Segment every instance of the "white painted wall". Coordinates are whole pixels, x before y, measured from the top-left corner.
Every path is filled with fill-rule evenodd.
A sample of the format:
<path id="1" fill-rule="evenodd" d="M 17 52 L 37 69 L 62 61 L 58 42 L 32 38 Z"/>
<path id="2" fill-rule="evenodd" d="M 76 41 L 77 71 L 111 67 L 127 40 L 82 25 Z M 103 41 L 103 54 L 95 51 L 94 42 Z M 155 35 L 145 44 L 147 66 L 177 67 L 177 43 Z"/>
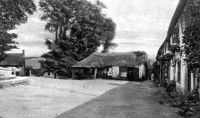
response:
<path id="1" fill-rule="evenodd" d="M 136 66 L 139 68 L 139 79 L 143 79 L 141 78 L 146 76 L 146 73 L 145 64 L 141 64 L 140 66 Z"/>
<path id="2" fill-rule="evenodd" d="M 121 69 L 117 66 L 113 66 L 112 69 L 112 77 L 114 78 L 118 78 L 120 70 Z"/>
<path id="3" fill-rule="evenodd" d="M 5 75 L 3 76 L 8 76 L 12 75 L 12 69 L 8 68 L 7 68 L 0 67 L 0 74 Z"/>
<path id="4" fill-rule="evenodd" d="M 184 60 L 185 56 L 184 54 L 180 55 L 179 53 L 179 59 L 181 62 L 181 72 L 180 70 L 181 74 L 181 78 L 180 83 L 177 83 L 177 89 L 178 91 L 183 93 L 187 92 L 188 88 L 188 74 L 187 65 Z M 181 19 L 180 18 L 178 22 L 179 30 L 179 36 L 180 42 L 179 46 L 182 47 L 184 45 L 183 42 L 183 35 L 181 23 Z M 178 76 L 177 77 L 178 72 L 177 74 L 178 71 L 178 67 L 176 67 L 177 72 L 176 73 L 176 81 Z"/>
<path id="5" fill-rule="evenodd" d="M 172 59 L 170 62 L 170 67 L 169 71 L 170 75 L 169 74 L 170 78 L 168 78 L 172 81 L 174 77 L 174 67 L 172 65 Z"/>
<path id="6" fill-rule="evenodd" d="M 49 78 L 54 78 L 53 72 L 52 74 L 51 71 L 49 76 L 47 71 L 46 74 L 45 72 L 43 76 Z"/>
<path id="7" fill-rule="evenodd" d="M 194 79 L 194 75 L 195 74 L 191 73 L 191 78 L 190 76 L 191 80 L 191 90 L 194 90 L 195 89 L 194 82 L 195 82 Z"/>
<path id="8" fill-rule="evenodd" d="M 171 65 L 173 64 L 173 63 L 172 59 L 170 62 L 170 67 L 169 72 L 170 70 L 169 74 L 170 78 L 169 78 L 171 81 L 176 80 L 176 66 Z"/>

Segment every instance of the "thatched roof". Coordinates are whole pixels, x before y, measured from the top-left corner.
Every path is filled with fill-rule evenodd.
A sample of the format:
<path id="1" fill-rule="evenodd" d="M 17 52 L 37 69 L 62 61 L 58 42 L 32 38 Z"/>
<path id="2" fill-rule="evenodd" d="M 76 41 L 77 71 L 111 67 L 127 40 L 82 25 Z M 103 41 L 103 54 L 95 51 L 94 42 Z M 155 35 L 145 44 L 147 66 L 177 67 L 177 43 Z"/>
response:
<path id="1" fill-rule="evenodd" d="M 24 54 L 11 53 L 13 54 L 6 54 L 6 56 L 4 60 L 0 62 L 0 66 L 24 66 L 25 60 L 24 56 L 22 55 Z"/>
<path id="2" fill-rule="evenodd" d="M 174 13 L 169 26 L 166 38 L 165 39 L 158 51 L 157 54 L 156 60 L 157 59 L 158 61 L 159 54 L 161 51 L 166 42 L 169 41 L 171 36 L 173 32 L 172 32 L 174 28 L 180 17 L 184 11 L 184 9 L 187 4 L 187 2 L 190 0 L 180 0 L 178 5 Z"/>
<path id="3" fill-rule="evenodd" d="M 142 63 L 143 61 L 144 63 L 144 60 L 137 58 L 135 54 L 133 53 L 95 53 L 93 54 L 79 62 L 75 65 L 72 67 L 77 68 L 84 68 L 99 67 L 97 68 L 106 67 L 114 66 L 127 67 L 133 67 L 138 65 Z"/>

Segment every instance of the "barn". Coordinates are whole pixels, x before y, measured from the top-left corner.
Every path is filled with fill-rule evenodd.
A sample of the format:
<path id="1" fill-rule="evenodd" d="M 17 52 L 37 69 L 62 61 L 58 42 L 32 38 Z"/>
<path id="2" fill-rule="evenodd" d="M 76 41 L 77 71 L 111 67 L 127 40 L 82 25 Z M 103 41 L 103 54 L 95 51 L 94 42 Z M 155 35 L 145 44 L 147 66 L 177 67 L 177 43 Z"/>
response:
<path id="1" fill-rule="evenodd" d="M 81 79 L 92 78 L 96 79 L 97 78 L 118 79 L 121 80 L 128 80 L 132 81 L 137 80 L 144 80 L 146 79 L 147 65 L 147 61 L 146 57 L 137 57 L 135 53 L 130 52 L 128 53 L 95 53 L 84 59 L 73 66 L 72 77 L 76 79 Z"/>

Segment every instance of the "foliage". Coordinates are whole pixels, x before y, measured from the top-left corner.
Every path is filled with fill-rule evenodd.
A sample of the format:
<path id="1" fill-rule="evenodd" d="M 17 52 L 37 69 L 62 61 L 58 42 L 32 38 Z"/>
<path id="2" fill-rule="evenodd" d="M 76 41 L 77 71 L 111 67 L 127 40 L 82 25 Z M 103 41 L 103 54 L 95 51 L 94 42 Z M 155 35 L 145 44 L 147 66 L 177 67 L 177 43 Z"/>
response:
<path id="1" fill-rule="evenodd" d="M 110 48 L 116 45 L 110 41 L 114 40 L 113 39 L 115 34 L 115 23 L 111 19 L 106 17 L 102 12 L 102 9 L 106 8 L 104 4 L 98 1 L 94 4 L 91 3 L 85 0 L 41 0 L 40 5 L 41 9 L 44 13 L 41 19 L 47 21 L 45 29 L 55 34 L 55 37 L 52 39 L 46 39 L 46 44 L 50 51 L 42 56 L 47 59 L 44 63 L 45 67 L 53 72 L 57 72 L 66 73 L 69 71 L 66 69 L 70 67 L 78 61 L 82 60 L 96 51 L 97 51 L 98 47 L 103 46 L 103 52 L 108 52 L 109 48 Z"/>
<path id="2" fill-rule="evenodd" d="M 180 50 L 180 46 L 176 45 L 170 45 L 170 51 L 172 51 L 172 53 L 179 52 Z"/>
<path id="3" fill-rule="evenodd" d="M 189 68 L 189 69 L 194 70 L 198 68 L 200 68 L 200 3 L 199 1 L 193 2 L 195 1 L 191 0 L 187 10 L 186 14 L 188 17 L 188 21 L 189 21 L 188 25 L 185 30 L 184 33 L 183 39 L 183 43 L 185 44 L 183 47 L 183 53 L 185 54 L 186 58 L 185 60 Z"/>
<path id="4" fill-rule="evenodd" d="M 145 51 L 136 51 L 132 53 L 136 54 L 137 57 L 143 57 L 147 58 L 148 55 L 147 54 Z"/>
<path id="5" fill-rule="evenodd" d="M 189 70 L 193 71 L 196 75 L 197 72 L 200 68 L 200 1 L 192 0 L 188 3 L 190 3 L 188 7 L 187 14 L 189 23 L 184 32 L 183 41 L 183 42 L 185 45 L 183 47 L 183 53 L 185 54 L 186 58 L 185 60 L 188 66 Z M 195 89 L 197 92 L 199 89 L 199 84 L 200 82 L 199 77 L 198 75 L 197 84 L 197 85 Z"/>
<path id="6" fill-rule="evenodd" d="M 5 56 L 5 51 L 9 51 L 10 49 L 17 48 L 16 45 L 17 44 L 13 39 L 17 37 L 18 36 L 14 33 L 9 33 L 9 31 L 15 29 L 16 27 L 16 25 L 20 25 L 22 23 L 26 23 L 27 19 L 29 14 L 33 14 L 33 13 L 36 9 L 36 7 L 32 0 L 1 0 L 0 3 L 0 56 L 1 54 L 0 59 L 1 61 Z"/>

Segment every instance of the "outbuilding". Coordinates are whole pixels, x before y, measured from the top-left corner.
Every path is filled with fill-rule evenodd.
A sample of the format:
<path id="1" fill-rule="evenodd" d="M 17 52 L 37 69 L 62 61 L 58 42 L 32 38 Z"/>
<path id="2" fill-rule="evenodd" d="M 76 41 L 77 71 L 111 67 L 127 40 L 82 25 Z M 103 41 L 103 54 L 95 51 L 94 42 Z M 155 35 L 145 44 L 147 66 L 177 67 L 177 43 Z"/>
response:
<path id="1" fill-rule="evenodd" d="M 137 80 L 142 80 L 146 79 L 147 65 L 146 63 L 147 61 L 146 57 L 137 57 L 135 53 L 134 55 L 134 52 L 131 52 L 127 53 L 95 53 L 84 59 L 73 66 L 73 78 L 81 79 L 92 78 L 96 79 L 97 78 L 117 79 L 124 80 L 128 80 L 132 81 Z"/>

